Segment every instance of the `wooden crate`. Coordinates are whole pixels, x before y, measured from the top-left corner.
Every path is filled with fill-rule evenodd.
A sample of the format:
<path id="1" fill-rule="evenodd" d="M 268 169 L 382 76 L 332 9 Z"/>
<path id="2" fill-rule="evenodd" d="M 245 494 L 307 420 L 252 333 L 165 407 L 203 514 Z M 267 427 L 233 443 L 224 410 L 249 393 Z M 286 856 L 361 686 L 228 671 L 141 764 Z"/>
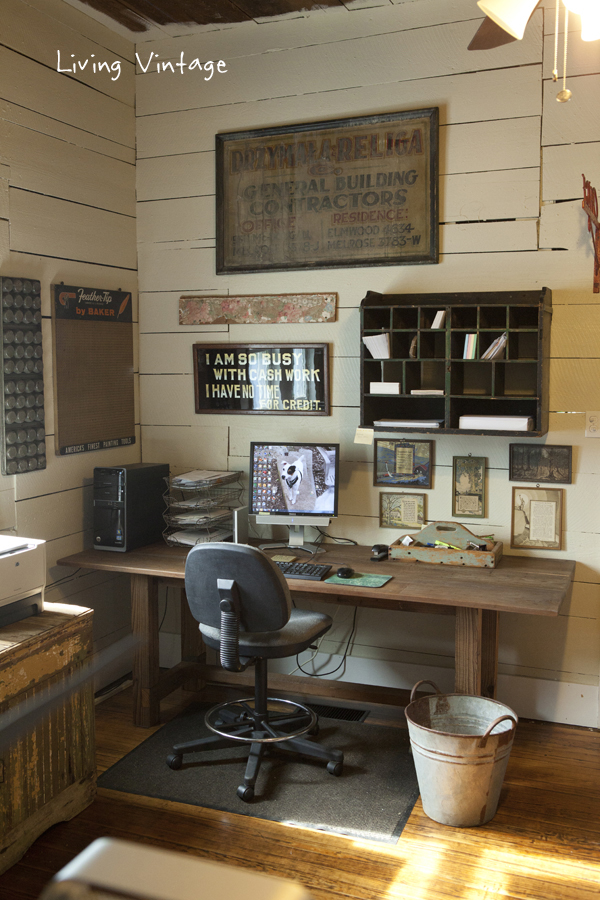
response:
<path id="1" fill-rule="evenodd" d="M 503 547 L 502 542 L 495 542 L 479 538 L 459 523 L 449 522 L 432 522 L 420 531 L 410 535 L 415 542 L 407 546 L 402 545 L 403 535 L 390 545 L 389 554 L 391 558 L 404 560 L 456 566 L 495 568 L 502 555 Z M 434 547 L 435 541 L 443 541 L 455 547 Z M 468 549 L 471 541 L 486 546 L 481 549 Z"/>
<path id="2" fill-rule="evenodd" d="M 25 722 L 16 734 L 11 731 L 6 742 L 0 734 L 0 874 L 19 860 L 37 837 L 53 824 L 72 818 L 92 802 L 96 787 L 93 685 L 90 679 L 72 690 L 59 696 L 48 711 Z M 79 672 L 92 653 L 92 611 L 81 607 L 47 603 L 43 613 L 0 628 L 0 716 L 16 708 L 26 700 L 32 702 L 45 696 Z"/>

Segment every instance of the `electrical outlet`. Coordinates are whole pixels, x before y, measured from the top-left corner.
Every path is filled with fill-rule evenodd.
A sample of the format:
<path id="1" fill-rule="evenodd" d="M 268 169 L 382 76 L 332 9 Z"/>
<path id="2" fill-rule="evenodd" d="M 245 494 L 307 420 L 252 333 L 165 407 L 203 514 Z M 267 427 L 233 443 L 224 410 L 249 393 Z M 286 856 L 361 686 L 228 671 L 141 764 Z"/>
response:
<path id="1" fill-rule="evenodd" d="M 585 413 L 585 437 L 600 437 L 600 411 L 590 411 Z"/>

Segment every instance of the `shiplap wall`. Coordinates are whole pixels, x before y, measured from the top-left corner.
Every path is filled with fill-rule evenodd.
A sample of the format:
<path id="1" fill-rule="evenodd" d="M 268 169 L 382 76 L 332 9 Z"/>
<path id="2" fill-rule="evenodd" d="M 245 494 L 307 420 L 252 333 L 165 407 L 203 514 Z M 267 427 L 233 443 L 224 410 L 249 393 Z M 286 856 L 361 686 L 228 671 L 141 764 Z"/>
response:
<path id="1" fill-rule="evenodd" d="M 131 630 L 128 580 L 56 566 L 55 559 L 91 546 L 93 467 L 140 460 L 139 417 L 136 413 L 136 446 L 67 457 L 55 456 L 50 284 L 57 282 L 125 290 L 137 297 L 135 217 L 135 174 L 134 49 L 132 43 L 60 0 L 2 0 L 0 39 L 0 274 L 40 279 L 42 298 L 47 460 L 46 470 L 9 477 L 0 475 L 0 531 L 46 539 L 48 600 L 74 603 L 93 608 L 95 647 L 100 649 Z M 92 60 L 121 60 L 122 72 L 118 80 L 92 70 Z M 89 64 L 75 76 L 56 72 L 60 49 L 63 69 L 72 56 Z M 125 659 L 110 673 L 104 672 L 103 681 L 131 667 Z"/>
<path id="2" fill-rule="evenodd" d="M 564 550 L 556 556 L 578 560 L 572 601 L 556 621 L 502 615 L 500 643 L 500 696 L 523 715 L 597 726 L 600 659 L 600 578 L 598 481 L 600 442 L 584 438 L 584 411 L 600 408 L 600 304 L 592 292 L 592 249 L 581 207 L 582 172 L 600 187 L 600 44 L 585 45 L 571 33 L 569 64 L 570 104 L 557 104 L 551 79 L 553 44 L 553 2 L 533 15 L 523 40 L 492 51 L 473 53 L 465 49 L 481 20 L 474 0 L 415 0 L 409 3 L 379 2 L 148 42 L 137 47 L 144 63 L 152 50 L 162 60 L 226 60 L 228 72 L 206 83 L 196 74 L 175 75 L 137 72 L 137 103 L 141 417 L 144 460 L 168 460 L 176 470 L 200 466 L 246 470 L 251 439 L 338 440 L 342 447 L 340 514 L 329 533 L 365 542 L 394 540 L 398 532 L 378 528 L 378 490 L 372 487 L 372 448 L 352 442 L 359 419 L 359 304 L 368 289 L 384 292 L 507 290 L 551 287 L 554 301 L 550 395 L 550 430 L 543 442 L 573 445 L 574 483 L 566 488 Z M 214 133 L 431 106 L 440 108 L 440 191 L 441 257 L 438 265 L 215 276 Z M 194 415 L 191 345 L 196 341 L 315 341 L 330 342 L 332 377 L 331 418 Z M 351 654 L 340 678 L 404 687 L 433 674 L 443 687 L 452 687 L 453 619 L 361 610 Z M 229 294 L 337 290 L 340 302 L 337 322 L 318 326 L 179 327 L 176 301 L 183 291 Z M 428 492 L 428 520 L 451 518 L 451 457 L 471 452 L 488 457 L 488 517 L 477 524 L 509 545 L 511 484 L 508 480 L 508 438 L 437 437 L 434 488 Z M 333 632 L 323 647 L 336 663 L 353 611 L 341 610 Z M 175 608 L 165 622 L 166 631 L 176 631 Z"/>

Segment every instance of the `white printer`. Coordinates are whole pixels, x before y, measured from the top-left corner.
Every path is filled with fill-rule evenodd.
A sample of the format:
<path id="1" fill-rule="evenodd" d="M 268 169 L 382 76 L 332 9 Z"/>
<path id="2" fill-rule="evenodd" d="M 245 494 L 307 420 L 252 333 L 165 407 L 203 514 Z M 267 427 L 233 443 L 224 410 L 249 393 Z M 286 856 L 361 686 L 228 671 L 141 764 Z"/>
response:
<path id="1" fill-rule="evenodd" d="M 46 576 L 45 541 L 37 539 L 0 535 L 0 626 L 9 624 L 32 615 L 42 612 L 44 601 L 44 592 Z"/>

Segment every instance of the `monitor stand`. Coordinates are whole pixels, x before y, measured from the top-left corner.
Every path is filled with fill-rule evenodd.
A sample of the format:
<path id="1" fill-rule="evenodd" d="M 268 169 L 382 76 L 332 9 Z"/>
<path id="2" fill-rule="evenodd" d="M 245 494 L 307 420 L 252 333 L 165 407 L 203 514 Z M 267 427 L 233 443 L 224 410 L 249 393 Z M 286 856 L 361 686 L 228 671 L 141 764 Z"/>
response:
<path id="1" fill-rule="evenodd" d="M 259 545 L 259 549 L 263 550 L 284 549 L 291 549 L 306 552 L 311 556 L 316 554 L 320 548 L 317 544 L 304 541 L 304 530 L 306 526 L 295 524 L 286 526 L 289 530 L 289 538 L 288 542 L 282 542 L 274 543 L 272 542 Z"/>

